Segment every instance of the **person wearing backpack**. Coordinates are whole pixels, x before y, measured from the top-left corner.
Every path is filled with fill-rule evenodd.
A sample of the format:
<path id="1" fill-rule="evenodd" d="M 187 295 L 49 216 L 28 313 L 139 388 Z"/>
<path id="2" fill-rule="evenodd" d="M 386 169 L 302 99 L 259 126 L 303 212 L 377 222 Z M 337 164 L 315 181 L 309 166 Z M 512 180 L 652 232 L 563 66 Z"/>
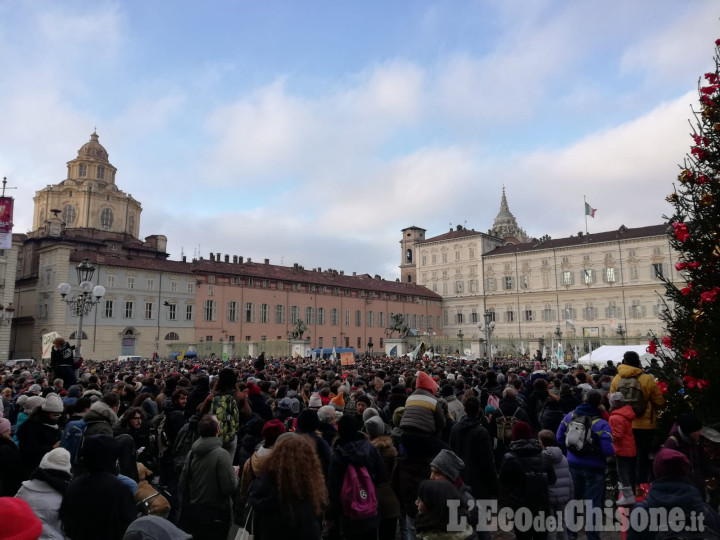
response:
<path id="1" fill-rule="evenodd" d="M 517 398 L 517 391 L 513 386 L 508 386 L 503 391 L 503 396 L 495 413 L 494 413 L 489 425 L 489 432 L 494 439 L 495 457 L 495 461 L 496 467 L 500 467 L 512 439 L 511 435 L 513 426 L 520 420 L 529 424 L 529 416 Z"/>
<path id="2" fill-rule="evenodd" d="M 220 371 L 212 396 L 209 413 L 216 416 L 220 424 L 223 447 L 229 454 L 232 460 L 234 460 L 238 442 L 237 436 L 240 420 L 239 411 L 235 395 L 237 391 L 237 376 L 233 369 L 225 368 Z"/>
<path id="3" fill-rule="evenodd" d="M 642 371 L 639 355 L 633 351 L 628 351 L 624 354 L 623 362 L 618 368 L 618 373 L 611 382 L 610 393 L 621 392 L 624 397 L 625 404 L 631 406 L 636 414 L 636 418 L 632 424 L 637 450 L 637 459 L 635 480 L 639 484 L 648 482 L 650 478 L 650 456 L 656 432 L 657 424 L 658 410 L 665 404 L 665 400 L 654 378 Z"/>
<path id="4" fill-rule="evenodd" d="M 179 508 L 178 488 L 181 472 L 176 467 L 173 445 L 178 434 L 186 422 L 184 414 L 184 408 L 186 404 L 188 393 L 187 389 L 181 388 L 173 392 L 170 404 L 164 408 L 163 412 L 152 421 L 155 430 L 154 437 L 156 441 L 156 447 L 159 451 L 158 456 L 158 466 L 161 485 L 166 486 L 170 496 L 171 512 L 168 518 L 174 524 L 177 520 Z"/>
<path id="5" fill-rule="evenodd" d="M 610 425 L 602 417 L 599 407 L 602 402 L 602 393 L 594 389 L 585 393 L 585 402 L 564 418 L 557 431 L 556 438 L 560 446 L 567 449 L 567 456 L 574 487 L 574 498 L 590 500 L 593 508 L 602 508 L 605 488 L 606 458 L 614 455 L 614 450 Z M 587 530 L 587 540 L 600 540 L 600 532 Z M 568 530 L 568 539 L 574 540 L 578 534 Z"/>
<path id="6" fill-rule="evenodd" d="M 343 415 L 338 424 L 338 437 L 331 457 L 328 475 L 328 491 L 330 504 L 327 517 L 333 522 L 334 529 L 339 523 L 339 528 L 347 540 L 376 540 L 380 521 L 375 486 L 388 481 L 388 475 L 380 453 L 359 430 L 355 418 Z"/>
<path id="7" fill-rule="evenodd" d="M 517 422 L 514 426 L 512 432 L 512 440 L 499 473 L 499 482 L 502 487 L 500 500 L 502 505 L 513 509 L 528 508 L 532 514 L 533 518 L 543 512 L 547 513 L 549 509 L 549 485 L 554 484 L 557 478 L 552 464 L 547 457 L 542 454 L 542 447 L 539 441 L 533 437 L 532 429 L 530 425 L 524 422 Z M 547 534 L 544 530 L 536 531 L 532 528 L 526 531 L 521 531 L 514 527 L 516 539 L 545 539 Z"/>

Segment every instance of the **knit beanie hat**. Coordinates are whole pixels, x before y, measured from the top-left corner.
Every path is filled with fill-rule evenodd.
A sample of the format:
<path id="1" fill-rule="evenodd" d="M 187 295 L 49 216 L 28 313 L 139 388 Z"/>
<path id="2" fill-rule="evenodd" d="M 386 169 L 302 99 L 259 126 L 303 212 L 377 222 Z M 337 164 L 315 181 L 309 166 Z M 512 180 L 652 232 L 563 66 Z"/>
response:
<path id="1" fill-rule="evenodd" d="M 6 418 L 0 418 L 0 436 L 2 436 L 7 433 L 11 431 L 11 426 L 10 421 Z"/>
<path id="2" fill-rule="evenodd" d="M 28 398 L 26 404 L 26 410 L 31 411 L 37 407 L 41 407 L 44 403 L 45 399 L 40 396 L 32 396 Z"/>
<path id="3" fill-rule="evenodd" d="M 453 452 L 451 450 L 443 449 L 437 455 L 431 463 L 431 467 L 435 468 L 442 474 L 448 478 L 451 482 L 455 482 L 463 469 L 465 465 L 464 461 Z"/>
<path id="4" fill-rule="evenodd" d="M 71 475 L 71 465 L 70 461 L 71 457 L 69 452 L 65 449 L 61 447 L 58 447 L 45 454 L 42 459 L 39 466 L 42 469 L 59 470 Z"/>
<path id="5" fill-rule="evenodd" d="M 262 430 L 262 436 L 265 441 L 265 446 L 270 447 L 274 445 L 278 437 L 287 431 L 283 423 L 277 419 L 266 422 Z"/>
<path id="6" fill-rule="evenodd" d="M 16 403 L 18 405 L 24 408 L 28 407 L 27 406 L 27 402 L 29 397 L 27 394 L 22 394 L 17 398 Z"/>
<path id="7" fill-rule="evenodd" d="M 378 411 L 376 409 L 372 408 L 369 407 L 363 411 L 363 422 L 365 422 L 371 418 L 379 415 Z"/>
<path id="8" fill-rule="evenodd" d="M 405 407 L 400 407 L 396 408 L 393 414 L 393 423 L 395 426 L 399 426 L 405 411 Z"/>
<path id="9" fill-rule="evenodd" d="M 702 423 L 700 419 L 693 413 L 684 413 L 678 417 L 678 424 L 684 435 L 689 435 L 692 433 L 702 430 Z"/>
<path id="10" fill-rule="evenodd" d="M 419 372 L 417 376 L 416 389 L 423 389 L 429 392 L 434 395 L 437 391 L 438 386 L 436 382 L 427 374 L 423 372 Z"/>
<path id="11" fill-rule="evenodd" d="M 260 395 L 262 392 L 259 386 L 254 383 L 248 383 L 247 386 L 247 394 L 250 395 Z"/>
<path id="12" fill-rule="evenodd" d="M 398 384 L 391 388 L 391 393 L 390 393 L 392 397 L 407 397 L 407 391 L 404 385 Z"/>
<path id="13" fill-rule="evenodd" d="M 42 391 L 42 387 L 38 384 L 33 384 L 28 388 L 27 392 L 32 393 L 39 393 Z"/>
<path id="14" fill-rule="evenodd" d="M 520 421 L 516 423 L 513 427 L 512 432 L 512 441 L 523 439 L 533 439 L 532 429 L 528 423 Z"/>
<path id="15" fill-rule="evenodd" d="M 70 398 L 77 398 L 81 397 L 82 389 L 83 388 L 79 385 L 73 385 L 68 388 L 67 393 L 67 397 Z M 140 391 L 139 390 L 136 386 L 136 391 Z"/>
<path id="16" fill-rule="evenodd" d="M 46 396 L 43 406 L 42 404 L 42 409 L 44 412 L 62 414 L 64 407 L 61 399 L 56 393 L 51 393 Z"/>
<path id="17" fill-rule="evenodd" d="M 496 412 L 496 408 L 495 407 L 491 405 L 487 405 L 484 410 L 485 417 L 495 413 Z"/>
<path id="18" fill-rule="evenodd" d="M 2 527 L 0 527 L 0 539 L 5 540 L 34 540 L 40 537 L 43 527 L 42 522 L 36 517 L 28 503 L 23 499 L 12 497 L 0 497 L 0 523 L 2 523 Z"/>
<path id="19" fill-rule="evenodd" d="M 298 416 L 297 421 L 297 430 L 303 433 L 311 433 L 318 429 L 319 424 L 319 420 L 317 411 L 307 408 L 302 411 Z"/>
<path id="20" fill-rule="evenodd" d="M 616 392 L 609 395 L 608 398 L 611 405 L 617 406 L 621 404 L 624 404 L 625 400 L 624 395 L 620 392 Z"/>
<path id="21" fill-rule="evenodd" d="M 690 463 L 686 455 L 676 450 L 666 448 L 662 448 L 655 456 L 653 469 L 656 477 L 658 478 L 670 476 L 687 476 L 690 472 Z"/>
<path id="22" fill-rule="evenodd" d="M 322 406 L 322 401 L 319 394 L 317 393 L 313 393 L 310 397 L 308 404 L 309 409 L 310 408 L 318 408 Z"/>
<path id="23" fill-rule="evenodd" d="M 379 416 L 374 416 L 364 422 L 365 430 L 370 439 L 373 439 L 382 435 L 385 433 L 385 424 Z"/>
<path id="24" fill-rule="evenodd" d="M 345 403 L 344 398 L 342 393 L 339 393 L 335 398 L 331 399 L 331 403 L 336 409 L 340 410 L 344 409 Z"/>
<path id="25" fill-rule="evenodd" d="M 283 397 L 278 403 L 278 410 L 283 410 L 289 413 L 292 413 L 293 403 L 295 400 L 288 397 Z"/>

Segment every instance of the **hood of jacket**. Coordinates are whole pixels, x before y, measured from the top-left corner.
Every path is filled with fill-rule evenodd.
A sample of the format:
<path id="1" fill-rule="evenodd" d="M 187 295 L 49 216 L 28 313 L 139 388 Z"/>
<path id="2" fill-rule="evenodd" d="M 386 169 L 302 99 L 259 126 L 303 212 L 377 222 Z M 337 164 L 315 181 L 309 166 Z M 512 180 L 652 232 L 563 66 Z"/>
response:
<path id="1" fill-rule="evenodd" d="M 199 456 L 204 456 L 208 454 L 216 448 L 222 448 L 222 439 L 218 437 L 201 437 L 193 443 L 192 448 L 192 452 Z"/>
<path id="2" fill-rule="evenodd" d="M 112 426 L 117 423 L 118 419 L 117 415 L 106 403 L 99 401 L 91 405 L 90 409 L 85 414 L 83 418 L 86 423 L 95 422 L 107 422 Z"/>
<path id="3" fill-rule="evenodd" d="M 377 437 L 370 442 L 382 455 L 384 451 L 386 451 L 390 449 L 394 449 L 394 446 L 391 437 L 386 435 L 381 436 Z"/>
<path id="4" fill-rule="evenodd" d="M 554 465 L 560 463 L 563 457 L 562 450 L 556 446 L 548 447 L 541 451 L 543 454 L 550 463 Z"/>
<path id="5" fill-rule="evenodd" d="M 629 378 L 639 376 L 645 372 L 640 368 L 639 368 L 624 364 L 618 365 L 618 374 L 623 378 Z"/>
<path id="6" fill-rule="evenodd" d="M 336 450 L 343 461 L 355 464 L 356 465 L 362 465 L 370 461 L 370 456 L 374 447 L 372 445 L 367 439 L 363 438 L 362 439 L 354 440 L 343 444 L 339 444 L 336 446 Z"/>
<path id="7" fill-rule="evenodd" d="M 584 403 L 576 407 L 575 411 L 576 416 L 581 416 L 600 417 L 601 413 L 599 409 L 586 403 Z"/>
<path id="8" fill-rule="evenodd" d="M 510 443 L 510 451 L 520 456 L 526 456 L 530 455 L 539 454 L 542 452 L 542 448 L 538 440 L 534 439 L 519 439 Z"/>
<path id="9" fill-rule="evenodd" d="M 463 433 L 474 430 L 478 425 L 482 426 L 481 419 L 478 417 L 472 418 L 466 415 L 459 421 L 454 425 L 453 429 Z"/>
<path id="10" fill-rule="evenodd" d="M 683 477 L 667 477 L 657 479 L 653 482 L 644 503 L 650 508 L 657 507 L 671 508 L 676 507 L 682 508 L 688 511 L 694 510 L 699 511 L 703 511 L 703 502 L 700 493 L 694 486 L 693 482 L 689 478 Z"/>
<path id="11" fill-rule="evenodd" d="M 637 417 L 635 413 L 630 405 L 627 405 L 615 410 L 610 413 L 611 416 L 621 416 L 625 418 L 631 422 Z"/>

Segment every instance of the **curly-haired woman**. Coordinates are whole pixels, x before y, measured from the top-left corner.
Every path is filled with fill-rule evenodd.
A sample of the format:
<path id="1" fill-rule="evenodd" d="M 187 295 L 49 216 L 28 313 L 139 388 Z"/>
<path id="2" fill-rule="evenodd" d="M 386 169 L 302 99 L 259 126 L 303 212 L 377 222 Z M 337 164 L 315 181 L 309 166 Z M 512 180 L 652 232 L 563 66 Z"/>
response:
<path id="1" fill-rule="evenodd" d="M 314 442 L 308 437 L 303 435 L 287 434 L 281 437 L 274 447 L 272 458 L 253 484 L 250 496 L 250 503 L 253 510 L 252 527 L 256 540 L 271 540 L 279 538 L 292 538 L 296 540 L 315 540 L 321 538 L 321 517 L 327 501 L 327 493 L 320 461 L 317 456 Z"/>

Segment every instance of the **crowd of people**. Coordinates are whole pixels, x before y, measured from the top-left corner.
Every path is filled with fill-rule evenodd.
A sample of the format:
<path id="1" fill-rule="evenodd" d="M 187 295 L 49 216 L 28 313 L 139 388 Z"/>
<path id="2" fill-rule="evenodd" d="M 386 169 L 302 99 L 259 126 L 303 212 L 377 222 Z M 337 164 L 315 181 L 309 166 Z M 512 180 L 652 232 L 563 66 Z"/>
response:
<path id="1" fill-rule="evenodd" d="M 0 374 L 0 538 L 116 539 L 185 538 L 219 540 L 249 532 L 257 539 L 485 539 L 493 536 L 479 502 L 527 512 L 533 518 L 567 511 L 572 500 L 584 500 L 590 507 L 604 509 L 609 496 L 616 508 L 680 508 L 703 516 L 708 538 L 720 532 L 720 521 L 705 482 L 717 475 L 700 442 L 703 424 L 692 411 L 679 416 L 667 440 L 658 440 L 657 419 L 665 400 L 652 376 L 644 372 L 637 354 L 629 350 L 620 365 L 547 369 L 538 361 L 523 360 L 492 363 L 459 359 L 413 360 L 407 357 L 360 356 L 352 366 L 340 366 L 334 359 L 288 358 L 178 360 L 156 359 L 133 363 L 74 361 L 67 344 L 57 343 L 52 364 Z M 518 519 L 511 524 L 516 538 L 576 538 L 578 532 L 566 528 L 523 527 Z M 655 538 L 655 532 L 629 527 L 627 538 Z M 599 539 L 602 533 L 588 528 L 587 539 Z"/>

